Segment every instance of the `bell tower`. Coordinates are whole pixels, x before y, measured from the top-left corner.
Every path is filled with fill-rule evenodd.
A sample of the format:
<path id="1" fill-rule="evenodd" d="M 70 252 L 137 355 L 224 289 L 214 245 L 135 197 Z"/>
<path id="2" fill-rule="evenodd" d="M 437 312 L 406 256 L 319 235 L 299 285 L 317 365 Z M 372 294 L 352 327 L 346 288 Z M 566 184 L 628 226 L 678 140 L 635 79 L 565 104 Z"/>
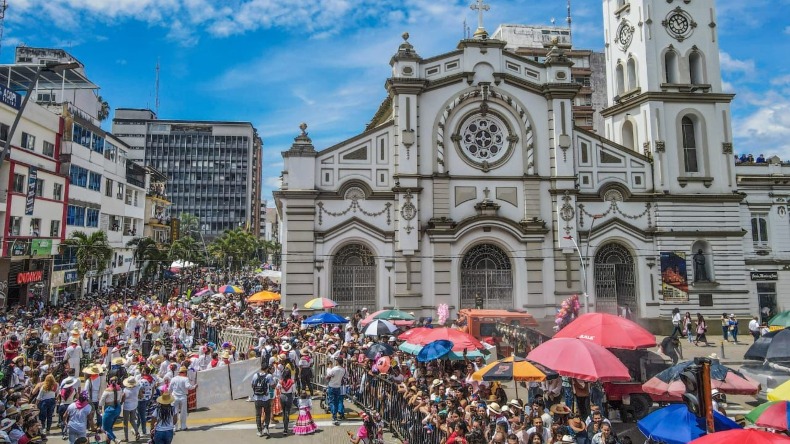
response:
<path id="1" fill-rule="evenodd" d="M 730 105 L 733 95 L 723 93 L 722 88 L 715 4 L 715 0 L 603 0 L 606 47 L 607 91 L 610 102 L 604 112 L 606 137 L 628 148 L 653 157 L 657 189 L 667 192 L 728 192 L 735 190 Z"/>

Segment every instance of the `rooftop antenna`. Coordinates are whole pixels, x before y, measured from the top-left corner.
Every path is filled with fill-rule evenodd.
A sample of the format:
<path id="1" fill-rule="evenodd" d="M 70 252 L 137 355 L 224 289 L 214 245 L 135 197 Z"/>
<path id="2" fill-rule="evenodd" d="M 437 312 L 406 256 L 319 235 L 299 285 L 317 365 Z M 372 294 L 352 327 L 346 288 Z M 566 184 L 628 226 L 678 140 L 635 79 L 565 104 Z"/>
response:
<path id="1" fill-rule="evenodd" d="M 160 101 L 159 97 L 160 81 L 160 63 L 159 58 L 157 58 L 156 71 L 155 94 L 155 112 L 158 117 L 159 111 Z"/>
<path id="2" fill-rule="evenodd" d="M 2 42 L 4 30 L 4 24 L 5 12 L 8 6 L 6 0 L 0 0 L 0 51 L 2 48 Z"/>
<path id="3" fill-rule="evenodd" d="M 571 0 L 567 0 L 567 22 L 569 33 L 569 43 L 573 44 L 572 43 L 572 31 L 571 27 L 572 23 L 571 6 Z"/>

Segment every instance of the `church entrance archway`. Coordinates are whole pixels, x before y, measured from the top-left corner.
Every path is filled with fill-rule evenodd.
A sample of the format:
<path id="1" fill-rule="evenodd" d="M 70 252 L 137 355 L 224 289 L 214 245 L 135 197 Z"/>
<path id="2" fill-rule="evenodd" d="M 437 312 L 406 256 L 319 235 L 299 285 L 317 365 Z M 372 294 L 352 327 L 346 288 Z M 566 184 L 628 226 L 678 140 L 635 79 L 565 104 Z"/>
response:
<path id="1" fill-rule="evenodd" d="M 335 254 L 332 264 L 332 299 L 339 305 L 333 310 L 338 313 L 348 314 L 353 313 L 358 309 L 367 307 L 371 313 L 377 310 L 376 299 L 376 267 L 375 258 L 370 249 L 361 244 L 350 244 L 343 247 Z"/>
<path id="2" fill-rule="evenodd" d="M 470 249 L 463 257 L 460 268 L 461 284 L 461 295 L 460 308 L 471 308 L 480 307 L 488 309 L 513 309 L 513 283 L 511 262 L 507 254 L 497 246 L 490 244 L 480 244 Z"/>
<path id="3" fill-rule="evenodd" d="M 636 299 L 635 267 L 633 257 L 626 247 L 617 243 L 608 243 L 601 247 L 596 253 L 594 261 L 594 270 L 596 305 L 596 311 L 614 314 L 619 314 L 624 307 L 630 308 L 632 315 L 636 315 L 637 308 Z"/>

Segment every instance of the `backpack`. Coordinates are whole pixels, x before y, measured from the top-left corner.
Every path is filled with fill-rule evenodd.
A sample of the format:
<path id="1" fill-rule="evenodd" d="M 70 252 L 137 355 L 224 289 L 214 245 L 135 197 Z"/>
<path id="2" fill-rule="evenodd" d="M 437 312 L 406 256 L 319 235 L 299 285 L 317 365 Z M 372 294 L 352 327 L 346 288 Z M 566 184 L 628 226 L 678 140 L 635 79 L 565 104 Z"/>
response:
<path id="1" fill-rule="evenodd" d="M 269 385 L 266 379 L 266 374 L 261 374 L 263 373 L 258 372 L 252 384 L 253 394 L 257 396 L 267 396 L 269 393 Z"/>

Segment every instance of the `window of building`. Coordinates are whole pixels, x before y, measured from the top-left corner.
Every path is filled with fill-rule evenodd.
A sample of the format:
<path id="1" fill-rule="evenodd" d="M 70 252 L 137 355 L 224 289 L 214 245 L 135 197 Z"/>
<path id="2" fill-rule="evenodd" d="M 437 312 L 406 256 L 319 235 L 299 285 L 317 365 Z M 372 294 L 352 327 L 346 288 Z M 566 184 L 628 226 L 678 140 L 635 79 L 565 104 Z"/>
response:
<path id="1" fill-rule="evenodd" d="M 625 88 L 625 78 L 624 69 L 622 64 L 618 64 L 616 68 L 616 86 L 618 95 L 623 93 Z"/>
<path id="2" fill-rule="evenodd" d="M 24 132 L 22 134 L 21 143 L 21 147 L 32 151 L 35 150 L 35 136 L 32 135 Z"/>
<path id="3" fill-rule="evenodd" d="M 627 65 L 628 86 L 628 90 L 631 91 L 636 89 L 638 85 L 637 77 L 636 62 L 634 58 L 629 58 Z"/>
<path id="4" fill-rule="evenodd" d="M 113 189 L 113 180 L 106 177 L 105 182 L 105 196 L 110 197 L 112 197 Z"/>
<path id="5" fill-rule="evenodd" d="M 58 201 L 62 200 L 63 196 L 63 185 L 59 183 L 54 183 L 53 188 L 53 199 Z"/>
<path id="6" fill-rule="evenodd" d="M 36 237 L 40 236 L 41 220 L 40 218 L 32 218 L 30 224 L 30 229 L 29 234 L 34 237 Z"/>
<path id="7" fill-rule="evenodd" d="M 103 154 L 104 150 L 105 139 L 100 135 L 96 133 L 92 133 L 92 138 L 91 149 L 96 152 Z"/>
<path id="8" fill-rule="evenodd" d="M 96 191 L 100 191 L 102 175 L 98 173 L 93 172 L 89 172 L 89 178 L 88 189 Z"/>
<path id="9" fill-rule="evenodd" d="M 104 156 L 105 158 L 114 162 L 116 158 L 116 152 L 117 148 L 111 143 L 107 141 L 105 141 L 104 148 Z"/>
<path id="10" fill-rule="evenodd" d="M 699 172 L 697 152 L 697 147 L 696 126 L 694 121 L 688 116 L 682 117 L 681 125 L 683 148 L 684 167 L 686 173 L 695 173 Z"/>
<path id="11" fill-rule="evenodd" d="M 14 236 L 19 236 L 21 231 L 22 221 L 22 217 L 17 216 L 13 216 L 10 218 L 9 235 Z"/>
<path id="12" fill-rule="evenodd" d="M 10 128 L 9 125 L 4 124 L 0 122 L 0 141 L 4 141 L 3 142 L 7 141 Z"/>
<path id="13" fill-rule="evenodd" d="M 636 130 L 633 125 L 631 121 L 627 120 L 623 123 L 622 130 L 622 145 L 627 148 L 634 150 L 636 145 Z"/>
<path id="14" fill-rule="evenodd" d="M 43 197 L 44 184 L 44 180 L 42 179 L 36 179 L 36 184 L 35 195 L 38 197 Z"/>
<path id="15" fill-rule="evenodd" d="M 693 84 L 702 84 L 704 83 L 702 54 L 697 51 L 692 51 L 689 56 L 689 60 L 690 82 Z"/>
<path id="16" fill-rule="evenodd" d="M 125 196 L 125 203 L 128 205 L 132 205 L 133 201 L 133 190 L 127 188 Z"/>
<path id="17" fill-rule="evenodd" d="M 82 187 L 86 187 L 88 182 L 88 170 L 84 168 L 75 165 L 71 165 L 70 170 L 70 184 Z"/>
<path id="18" fill-rule="evenodd" d="M 768 224 L 768 213 L 752 213 L 751 217 L 752 233 L 753 243 L 756 245 L 767 245 L 769 239 Z"/>
<path id="19" fill-rule="evenodd" d="M 55 149 L 55 145 L 52 143 L 44 140 L 43 145 L 43 153 L 45 156 L 54 157 Z"/>
<path id="20" fill-rule="evenodd" d="M 90 149 L 92 136 L 92 131 L 89 130 L 76 123 L 73 126 L 72 141 L 77 143 Z"/>
<path id="21" fill-rule="evenodd" d="M 760 310 L 760 323 L 766 323 L 777 313 L 777 296 L 776 283 L 768 282 L 757 282 L 756 287 L 758 298 L 758 303 Z"/>
<path id="22" fill-rule="evenodd" d="M 665 55 L 665 67 L 664 65 L 666 83 L 672 84 L 679 83 L 678 74 L 678 59 L 677 54 L 672 50 L 668 50 Z"/>
<path id="23" fill-rule="evenodd" d="M 67 225 L 72 226 L 85 226 L 85 209 L 86 208 L 72 205 L 69 205 L 67 212 Z"/>
<path id="24" fill-rule="evenodd" d="M 14 173 L 13 191 L 16 193 L 25 193 L 26 181 L 26 175 Z"/>
<path id="25" fill-rule="evenodd" d="M 117 193 L 116 198 L 119 200 L 123 200 L 124 198 L 124 184 L 120 183 L 118 183 L 117 186 Z"/>
<path id="26" fill-rule="evenodd" d="M 99 221 L 99 217 L 100 211 L 97 209 L 88 208 L 86 211 L 86 227 L 98 227 Z"/>
<path id="27" fill-rule="evenodd" d="M 58 220 L 52 220 L 50 226 L 50 237 L 60 237 L 60 221 Z"/>

